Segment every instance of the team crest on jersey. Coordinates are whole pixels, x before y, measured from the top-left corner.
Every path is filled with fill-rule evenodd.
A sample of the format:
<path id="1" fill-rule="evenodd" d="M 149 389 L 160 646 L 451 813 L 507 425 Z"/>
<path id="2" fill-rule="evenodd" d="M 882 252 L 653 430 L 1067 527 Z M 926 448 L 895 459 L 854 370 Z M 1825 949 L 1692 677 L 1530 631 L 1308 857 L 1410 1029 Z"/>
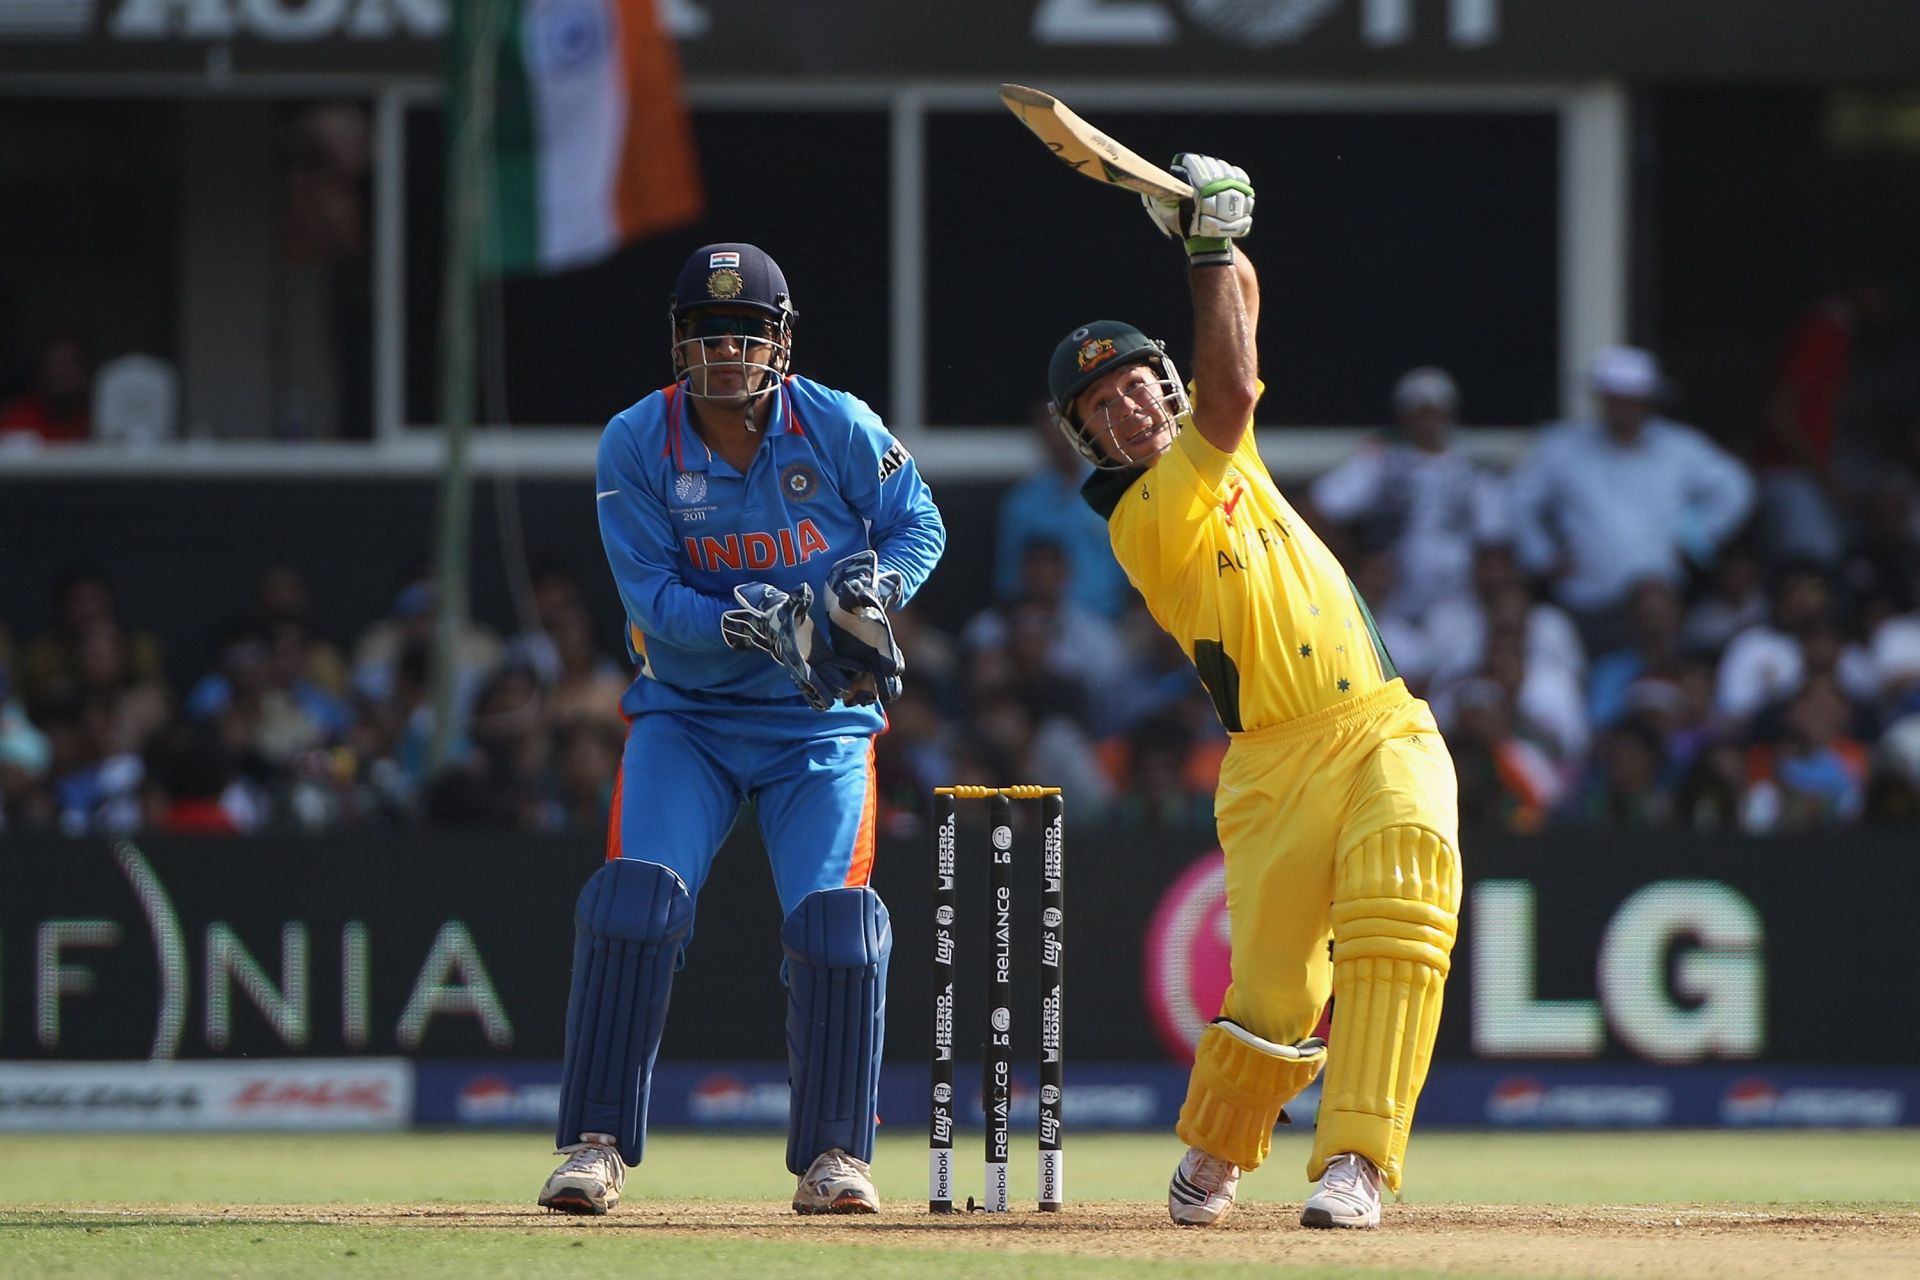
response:
<path id="1" fill-rule="evenodd" d="M 740 296 L 744 289 L 744 281 L 739 271 L 732 267 L 725 267 L 711 271 L 707 281 L 707 287 L 711 298 L 725 301 L 734 299 Z"/>
<path id="2" fill-rule="evenodd" d="M 682 504 L 690 504 L 699 502 L 705 498 L 707 491 L 707 478 L 705 473 L 696 471 L 682 471 L 676 477 L 674 484 L 675 499 Z"/>
<path id="3" fill-rule="evenodd" d="M 819 478 L 816 472 L 805 463 L 792 463 L 782 471 L 780 481 L 781 486 L 787 497 L 794 500 L 805 501 L 812 499 L 818 490 Z"/>
<path id="4" fill-rule="evenodd" d="M 1076 357 L 1078 370 L 1083 372 L 1117 355 L 1114 342 L 1106 337 L 1086 340 L 1077 350 Z"/>

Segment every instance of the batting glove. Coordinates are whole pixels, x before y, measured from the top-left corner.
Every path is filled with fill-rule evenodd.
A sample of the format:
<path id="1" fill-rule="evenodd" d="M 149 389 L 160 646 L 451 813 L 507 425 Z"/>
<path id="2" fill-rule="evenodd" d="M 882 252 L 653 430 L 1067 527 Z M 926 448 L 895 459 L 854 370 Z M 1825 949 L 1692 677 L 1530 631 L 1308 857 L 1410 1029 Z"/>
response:
<path id="1" fill-rule="evenodd" d="M 846 674 L 856 679 L 855 691 L 846 699 L 855 706 L 876 699 L 886 705 L 901 693 L 905 661 L 896 643 L 888 613 L 905 594 L 905 579 L 897 572 L 880 568 L 875 551 L 867 550 L 844 558 L 833 565 L 825 582 L 832 651 Z M 861 674 L 872 676 L 871 682 L 856 680 Z"/>
<path id="2" fill-rule="evenodd" d="M 791 594 L 764 582 L 738 585 L 733 592 L 740 607 L 722 613 L 722 636 L 731 649 L 765 651 L 781 666 L 815 711 L 827 711 L 848 688 L 847 676 L 836 664 L 830 643 L 818 633 L 810 612 L 813 598 L 811 586 L 802 582 Z"/>
<path id="3" fill-rule="evenodd" d="M 1194 198 L 1174 203 L 1143 195 L 1142 202 L 1157 228 L 1169 238 L 1183 238 L 1190 259 L 1198 265 L 1231 262 L 1229 242 L 1250 232 L 1256 195 L 1244 170 L 1216 158 L 1192 153 L 1181 153 L 1174 158 L 1169 170 L 1194 188 Z"/>

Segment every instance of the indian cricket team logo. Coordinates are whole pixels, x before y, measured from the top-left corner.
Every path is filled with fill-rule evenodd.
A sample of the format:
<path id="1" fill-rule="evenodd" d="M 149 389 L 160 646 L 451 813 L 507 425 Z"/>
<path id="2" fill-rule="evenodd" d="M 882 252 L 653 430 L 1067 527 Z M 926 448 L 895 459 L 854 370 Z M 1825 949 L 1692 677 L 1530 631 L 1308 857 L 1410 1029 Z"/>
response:
<path id="1" fill-rule="evenodd" d="M 789 499 L 805 501 L 812 499 L 818 491 L 819 481 L 817 473 L 805 463 L 794 463 L 783 469 L 780 479 L 781 488 Z"/>
<path id="2" fill-rule="evenodd" d="M 707 493 L 707 478 L 705 473 L 696 471 L 682 471 L 676 477 L 674 484 L 674 491 L 677 502 L 684 504 L 690 504 L 702 501 Z"/>
<path id="3" fill-rule="evenodd" d="M 1083 372 L 1104 362 L 1117 354 L 1113 340 L 1108 338 L 1088 338 L 1076 351 L 1077 370 Z"/>
<path id="4" fill-rule="evenodd" d="M 744 292 L 744 279 L 738 270 L 732 266 L 711 271 L 706 284 L 711 298 L 726 301 L 738 298 Z"/>

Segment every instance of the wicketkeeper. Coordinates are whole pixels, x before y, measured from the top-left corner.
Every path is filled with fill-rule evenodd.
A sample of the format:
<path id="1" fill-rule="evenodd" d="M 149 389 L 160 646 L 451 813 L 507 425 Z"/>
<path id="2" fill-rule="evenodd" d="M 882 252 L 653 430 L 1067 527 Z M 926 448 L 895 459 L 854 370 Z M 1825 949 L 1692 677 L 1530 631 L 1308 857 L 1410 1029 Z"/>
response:
<path id="1" fill-rule="evenodd" d="M 1461 894 L 1454 770 L 1427 706 L 1406 691 L 1347 572 L 1281 496 L 1256 448 L 1250 420 L 1260 392 L 1254 339 L 1260 299 L 1254 268 L 1236 244 L 1250 230 L 1255 195 L 1244 171 L 1215 158 L 1183 153 L 1173 166 L 1197 193 L 1180 204 L 1144 199 L 1155 227 L 1184 245 L 1189 263 L 1195 340 L 1192 398 L 1162 346 L 1131 325 L 1103 319 L 1077 327 L 1053 351 L 1047 377 L 1055 423 L 1097 468 L 1082 492 L 1107 521 L 1115 553 L 1157 620 L 1189 653 L 1231 738 L 1214 803 L 1227 874 L 1232 980 L 1219 1015 L 1201 1036 L 1177 1133 L 1190 1146 L 1169 1184 L 1169 1212 L 1177 1224 L 1212 1225 L 1232 1207 L 1240 1174 L 1264 1161 L 1284 1105 L 1327 1069 L 1307 1178 L 1320 1183 L 1302 1207 L 1307 1227 L 1377 1227 L 1381 1184 L 1398 1189 L 1414 1106 L 1429 1067 Z M 1332 991 L 1337 991 L 1330 1045 L 1312 1035 Z"/>
<path id="2" fill-rule="evenodd" d="M 696 902 L 715 855 L 745 802 L 754 801 L 782 909 L 791 1103 L 786 1164 L 799 1179 L 792 1206 L 799 1213 L 872 1213 L 879 1203 L 870 1174 L 891 934 L 887 910 L 869 885 L 875 846 L 873 740 L 906 669 L 887 618 L 925 582 L 946 543 L 941 519 L 911 457 L 863 401 L 790 372 L 795 311 L 781 268 L 754 245 L 732 243 L 703 246 L 683 266 L 670 304 L 674 382 L 612 418 L 599 445 L 596 497 L 603 542 L 627 618 L 627 645 L 638 672 L 621 703 L 630 725 L 612 808 L 607 861 L 579 896 L 558 1139 L 565 1161 L 544 1186 L 538 1203 L 564 1212 L 604 1213 L 618 1202 L 627 1168 L 642 1160 L 650 1084 L 673 981 L 693 931 Z"/>

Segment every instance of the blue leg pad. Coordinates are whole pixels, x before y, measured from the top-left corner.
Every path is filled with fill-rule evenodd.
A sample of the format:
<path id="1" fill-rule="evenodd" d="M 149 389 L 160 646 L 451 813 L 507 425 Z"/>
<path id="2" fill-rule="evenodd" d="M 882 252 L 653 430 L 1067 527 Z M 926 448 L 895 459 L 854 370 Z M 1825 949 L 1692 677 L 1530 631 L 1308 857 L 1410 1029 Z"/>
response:
<path id="1" fill-rule="evenodd" d="M 850 887 L 808 894 L 782 924 L 789 1001 L 787 1028 L 791 1095 L 788 1166 L 794 1174 L 804 1173 L 819 1154 L 836 1147 L 863 1161 L 871 1161 L 875 1135 L 877 1096 L 883 1048 L 886 974 L 892 942 L 889 914 L 878 895 L 866 887 Z"/>
<path id="2" fill-rule="evenodd" d="M 556 1145 L 566 1148 L 588 1132 L 612 1134 L 624 1162 L 637 1166 L 642 1158 L 651 1077 L 666 1018 L 673 972 L 693 922 L 693 901 L 680 878 L 667 867 L 639 860 L 621 859 L 608 862 L 588 880 L 578 899 L 571 989 L 567 1013 L 565 1054 Z"/>

